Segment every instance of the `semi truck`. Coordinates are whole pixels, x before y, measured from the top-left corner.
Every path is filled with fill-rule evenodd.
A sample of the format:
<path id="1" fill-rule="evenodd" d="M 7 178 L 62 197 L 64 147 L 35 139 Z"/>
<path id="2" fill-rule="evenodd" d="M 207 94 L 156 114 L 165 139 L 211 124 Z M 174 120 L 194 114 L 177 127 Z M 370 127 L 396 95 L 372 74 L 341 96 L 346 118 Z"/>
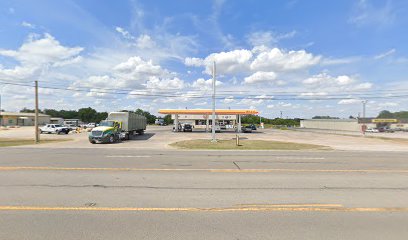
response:
<path id="1" fill-rule="evenodd" d="M 112 112 L 108 114 L 107 119 L 100 122 L 99 126 L 92 129 L 92 130 L 89 134 L 89 140 L 91 144 L 98 143 L 112 143 L 123 140 L 129 140 L 132 135 L 138 134 L 143 135 L 146 128 L 147 122 L 146 117 L 137 114 L 132 112 Z"/>

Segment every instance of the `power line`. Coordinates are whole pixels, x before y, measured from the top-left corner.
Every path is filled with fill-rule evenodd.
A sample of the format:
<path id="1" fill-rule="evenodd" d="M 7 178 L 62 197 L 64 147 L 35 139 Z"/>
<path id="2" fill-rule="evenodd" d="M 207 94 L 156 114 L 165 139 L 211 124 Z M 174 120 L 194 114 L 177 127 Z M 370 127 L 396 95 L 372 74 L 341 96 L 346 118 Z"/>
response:
<path id="1" fill-rule="evenodd" d="M 408 97 L 408 93 L 401 90 L 391 90 L 391 92 L 384 96 L 378 96 L 379 93 L 372 92 L 346 93 L 342 93 L 330 95 L 318 95 L 322 93 L 314 92 L 299 92 L 301 95 L 287 92 L 289 94 L 278 94 L 276 95 L 271 92 L 274 96 L 246 95 L 231 96 L 235 99 L 270 100 L 300 100 L 304 101 L 311 100 L 331 100 L 354 99 L 358 99 L 362 98 L 367 99 L 384 99 L 403 98 Z M 95 88 L 62 87 L 44 86 L 39 86 L 39 88 L 46 89 L 69 91 L 92 93 L 139 96 L 141 98 L 145 97 L 147 98 L 156 97 L 177 98 L 206 99 L 210 97 L 210 95 L 205 95 L 202 91 L 201 94 L 187 92 L 169 93 L 164 93 L 142 92 L 138 93 L 134 90 L 126 89 L 117 89 Z M 0 81 L 0 84 L 9 85 L 30 87 L 34 87 L 34 84 L 29 84 Z M 231 94 L 227 95 L 218 94 L 217 99 L 223 99 L 232 95 Z M 139 92 L 144 90 L 135 90 Z M 310 96 L 301 94 L 310 94 Z M 384 90 L 376 90 L 380 92 Z M 386 94 L 387 92 L 381 93 Z"/>

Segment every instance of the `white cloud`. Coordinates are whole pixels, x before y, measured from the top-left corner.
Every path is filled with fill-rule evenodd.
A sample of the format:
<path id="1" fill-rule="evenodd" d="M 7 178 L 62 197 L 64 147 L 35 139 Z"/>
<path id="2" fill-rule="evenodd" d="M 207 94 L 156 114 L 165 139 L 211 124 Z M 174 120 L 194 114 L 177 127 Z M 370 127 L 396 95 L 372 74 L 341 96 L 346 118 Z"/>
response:
<path id="1" fill-rule="evenodd" d="M 304 69 L 307 69 L 316 65 L 320 62 L 321 56 L 316 56 L 303 50 L 295 51 L 286 51 L 275 48 L 271 49 L 263 45 L 261 46 L 257 46 L 251 50 L 243 49 L 235 50 L 227 52 L 212 53 L 205 58 L 204 59 L 191 57 L 184 59 L 185 65 L 198 67 L 203 66 L 205 67 L 205 73 L 210 74 L 212 73 L 213 62 L 216 61 L 217 71 L 218 74 L 233 74 L 254 73 L 258 71 L 271 72 L 291 72 Z"/>
<path id="2" fill-rule="evenodd" d="M 397 17 L 396 8 L 392 5 L 392 1 L 379 1 L 382 3 L 386 3 L 382 6 L 374 6 L 371 1 L 367 0 L 359 0 L 355 5 L 352 14 L 349 19 L 349 23 L 355 24 L 355 25 L 360 27 L 363 26 L 375 26 L 380 27 L 390 25 L 394 23 Z"/>
<path id="3" fill-rule="evenodd" d="M 198 89 L 205 91 L 206 90 L 211 90 L 212 88 L 212 79 L 204 80 L 206 79 L 200 78 L 199 78 L 191 84 L 192 87 Z M 224 84 L 220 81 L 216 80 L 216 87 L 221 85 Z"/>
<path id="4" fill-rule="evenodd" d="M 259 54 L 251 64 L 251 70 L 259 70 L 270 71 L 283 72 L 304 69 L 311 67 L 318 64 L 321 58 L 320 56 L 314 56 L 310 53 L 308 53 L 304 50 L 286 52 L 281 50 L 277 48 L 274 48 L 269 51 L 263 52 Z"/>
<path id="5" fill-rule="evenodd" d="M 124 79 L 129 81 L 146 82 L 149 78 L 153 76 L 158 77 L 163 76 L 167 76 L 169 75 L 168 71 L 162 68 L 158 65 L 153 64 L 152 60 L 146 61 L 138 56 L 134 56 L 136 57 L 131 57 L 126 61 L 116 65 L 113 69 L 116 73 L 116 77 Z"/>
<path id="6" fill-rule="evenodd" d="M 146 88 L 154 90 L 164 90 L 171 89 L 175 90 L 176 89 L 180 89 L 184 88 L 185 84 L 184 81 L 176 77 L 172 79 L 161 79 L 157 77 L 150 77 L 150 78 L 145 85 L 147 87 Z"/>
<path id="7" fill-rule="evenodd" d="M 0 55 L 1 55 L 13 58 L 26 65 L 37 66 L 43 64 L 47 64 L 54 63 L 60 61 L 64 61 L 77 56 L 84 48 L 79 47 L 75 47 L 71 48 L 63 46 L 52 36 L 46 33 L 43 38 L 39 39 L 35 39 L 34 37 L 29 38 L 17 51 L 11 50 L 6 50 L 0 49 Z"/>
<path id="8" fill-rule="evenodd" d="M 247 37 L 248 42 L 253 46 L 263 46 L 261 45 L 269 46 L 277 44 L 280 40 L 292 38 L 296 35 L 296 31 L 292 31 L 287 33 L 281 34 L 270 31 L 258 31 L 250 34 Z"/>
<path id="9" fill-rule="evenodd" d="M 396 49 L 391 49 L 388 51 L 375 56 L 374 59 L 377 60 L 385 58 L 392 55 L 396 52 Z"/>
<path id="10" fill-rule="evenodd" d="M 136 41 L 137 41 L 137 47 L 140 47 L 138 48 L 143 49 L 152 48 L 156 46 L 156 43 L 152 40 L 150 36 L 145 34 L 143 34 L 139 36 Z"/>
<path id="11" fill-rule="evenodd" d="M 259 71 L 244 79 L 244 82 L 248 84 L 260 83 L 271 82 L 277 79 L 277 74 L 273 72 L 265 72 Z"/>
<path id="12" fill-rule="evenodd" d="M 257 106 L 263 103 L 264 103 L 266 97 L 267 98 L 269 97 L 265 95 L 261 95 L 253 98 L 245 98 L 240 101 L 239 104 L 250 106 Z"/>
<path id="13" fill-rule="evenodd" d="M 381 102 L 383 103 L 379 103 L 378 106 L 383 107 L 395 107 L 399 106 L 399 103 L 393 102 Z"/>
<path id="14" fill-rule="evenodd" d="M 365 83 L 361 83 L 353 87 L 354 90 L 364 90 L 371 89 L 373 85 L 372 83 L 366 82 Z"/>
<path id="15" fill-rule="evenodd" d="M 132 40 L 136 38 L 123 28 L 121 27 L 116 27 L 115 30 L 119 33 L 126 39 Z"/>
<path id="16" fill-rule="evenodd" d="M 338 58 L 323 58 L 321 61 L 320 65 L 323 66 L 339 65 L 356 63 L 357 62 L 361 61 L 363 58 L 359 56 L 352 56 L 354 57 Z"/>
<path id="17" fill-rule="evenodd" d="M 220 74 L 233 74 L 241 72 L 245 72 L 249 66 L 249 62 L 252 57 L 252 52 L 248 50 L 243 49 L 239 50 L 232 50 L 234 51 L 215 53 L 211 54 L 204 59 L 194 58 L 185 58 L 185 64 L 189 66 L 205 66 L 205 72 L 211 75 L 212 71 L 213 62 L 216 61 L 217 73 Z"/>
<path id="18" fill-rule="evenodd" d="M 343 99 L 339 101 L 338 104 L 342 105 L 346 105 L 355 104 L 361 103 L 362 100 L 358 99 Z"/>
<path id="19" fill-rule="evenodd" d="M 304 80 L 303 81 L 304 84 L 308 85 L 327 86 L 331 86 L 335 85 L 342 86 L 349 85 L 355 82 L 355 79 L 351 78 L 350 76 L 344 75 L 339 76 L 335 77 L 331 76 L 326 73 L 321 73 L 308 78 Z"/>
<path id="20" fill-rule="evenodd" d="M 0 65 L 0 77 L 7 80 L 28 80 L 34 78 L 38 79 L 40 75 L 44 74 L 45 71 L 53 67 L 67 65 L 77 63 L 81 58 L 79 55 L 83 48 L 79 47 L 74 47 L 72 48 L 63 46 L 53 37 L 49 34 L 44 34 L 43 38 L 38 35 L 30 35 L 28 39 L 21 45 L 19 49 L 15 50 L 0 49 L 0 56 L 10 57 L 18 62 L 13 68 L 5 68 Z"/>
<path id="21" fill-rule="evenodd" d="M 300 96 L 305 97 L 310 97 L 321 96 L 325 96 L 329 94 L 326 92 L 304 92 L 306 93 L 301 93 Z"/>
<path id="22" fill-rule="evenodd" d="M 222 101 L 223 103 L 228 104 L 233 103 L 235 101 L 234 96 L 227 96 L 229 97 L 225 97 Z"/>
<path id="23" fill-rule="evenodd" d="M 36 27 L 34 24 L 24 21 L 21 23 L 21 26 L 26 27 L 31 29 L 35 29 Z"/>
<path id="24" fill-rule="evenodd" d="M 194 67 L 204 66 L 204 60 L 199 58 L 193 58 L 187 57 L 189 58 L 186 58 L 184 62 L 186 64 L 184 65 L 191 66 L 196 66 Z"/>

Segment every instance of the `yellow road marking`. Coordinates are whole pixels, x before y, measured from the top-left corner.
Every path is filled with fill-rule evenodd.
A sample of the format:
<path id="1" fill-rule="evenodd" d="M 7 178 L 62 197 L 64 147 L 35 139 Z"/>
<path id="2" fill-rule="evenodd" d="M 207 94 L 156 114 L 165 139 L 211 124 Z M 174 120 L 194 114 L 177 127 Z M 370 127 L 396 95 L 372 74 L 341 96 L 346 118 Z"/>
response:
<path id="1" fill-rule="evenodd" d="M 280 172 L 341 172 L 355 172 L 360 173 L 358 172 L 379 173 L 408 173 L 408 170 L 403 170 L 405 169 L 400 170 L 382 169 L 212 169 L 211 172 L 237 173 L 259 173 Z"/>
<path id="2" fill-rule="evenodd" d="M 98 168 L 76 167 L 49 167 L 41 166 L 37 167 L 31 166 L 0 166 L 0 171 L 7 171 L 30 170 L 59 171 L 197 171 L 219 173 L 259 173 L 282 172 L 337 172 L 342 173 L 342 172 L 371 173 L 408 173 L 408 170 L 404 169 L 395 170 L 389 169 L 190 169 L 184 168 L 180 169 L 171 169 L 149 168 Z"/>
<path id="3" fill-rule="evenodd" d="M 357 207 L 353 208 L 335 207 L 270 207 L 230 208 L 147 208 L 125 207 L 62 207 L 40 206 L 0 206 L 0 211 L 89 211 L 132 212 L 286 212 L 284 211 L 293 212 L 408 212 L 408 208 L 371 208 Z"/>
<path id="4" fill-rule="evenodd" d="M 266 207 L 270 208 L 275 207 L 343 207 L 343 205 L 339 204 L 239 204 L 236 206 L 245 207 Z"/>

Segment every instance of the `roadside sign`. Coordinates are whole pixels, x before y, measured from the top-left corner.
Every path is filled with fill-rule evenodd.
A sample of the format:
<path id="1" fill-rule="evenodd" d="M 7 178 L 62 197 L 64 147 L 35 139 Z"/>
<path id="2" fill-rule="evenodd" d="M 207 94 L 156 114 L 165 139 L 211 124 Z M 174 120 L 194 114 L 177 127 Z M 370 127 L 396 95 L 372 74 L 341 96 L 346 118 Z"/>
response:
<path id="1" fill-rule="evenodd" d="M 399 121 L 396 119 L 372 119 L 372 122 L 375 123 L 395 123 Z"/>

